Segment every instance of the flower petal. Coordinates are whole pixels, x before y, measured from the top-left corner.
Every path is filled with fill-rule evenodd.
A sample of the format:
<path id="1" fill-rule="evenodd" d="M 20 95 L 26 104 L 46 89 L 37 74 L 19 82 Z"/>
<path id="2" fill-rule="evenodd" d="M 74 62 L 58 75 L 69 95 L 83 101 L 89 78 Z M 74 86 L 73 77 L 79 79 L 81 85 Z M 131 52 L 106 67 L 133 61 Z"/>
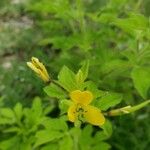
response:
<path id="1" fill-rule="evenodd" d="M 91 102 L 93 98 L 93 94 L 89 91 L 83 91 L 83 92 L 79 90 L 74 90 L 76 91 L 72 91 L 70 94 L 71 99 L 76 103 L 83 104 L 83 105 L 87 105 Z"/>
<path id="2" fill-rule="evenodd" d="M 84 114 L 86 115 L 84 116 L 87 122 L 97 126 L 99 126 L 103 125 L 105 121 L 105 117 L 104 116 L 99 109 L 93 106 L 88 105 L 87 107 L 86 105 L 86 111 L 88 111 Z"/>
<path id="3" fill-rule="evenodd" d="M 39 75 L 40 78 L 45 82 L 49 82 L 49 77 L 45 75 L 47 74 L 45 74 L 40 70 L 38 75 Z"/>
<path id="4" fill-rule="evenodd" d="M 74 104 L 70 106 L 68 110 L 68 117 L 69 121 L 74 122 L 75 122 L 76 118 L 76 104 L 75 106 Z"/>
<path id="5" fill-rule="evenodd" d="M 37 69 L 33 63 L 29 62 L 27 62 L 28 67 L 29 67 L 35 72 L 38 74 L 39 74 L 39 69 Z"/>
<path id="6" fill-rule="evenodd" d="M 38 58 L 34 57 L 31 58 L 32 63 L 37 69 L 41 70 L 41 71 L 47 79 L 48 77 L 49 79 L 49 75 L 44 65 L 42 65 L 44 64 L 40 62 Z"/>

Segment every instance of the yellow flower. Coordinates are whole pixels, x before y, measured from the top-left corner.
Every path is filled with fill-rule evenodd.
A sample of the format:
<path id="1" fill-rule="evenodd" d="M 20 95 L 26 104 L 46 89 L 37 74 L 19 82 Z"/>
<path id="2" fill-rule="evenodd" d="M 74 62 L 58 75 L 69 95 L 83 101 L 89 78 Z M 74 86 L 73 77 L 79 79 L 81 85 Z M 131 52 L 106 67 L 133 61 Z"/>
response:
<path id="1" fill-rule="evenodd" d="M 40 62 L 39 62 L 38 58 L 34 57 L 32 57 L 31 60 L 31 62 L 27 62 L 28 67 L 29 67 L 36 73 L 37 73 L 38 76 L 45 82 L 49 82 L 50 80 L 50 78 L 46 69 L 44 65 Z"/>
<path id="2" fill-rule="evenodd" d="M 79 90 L 76 90 L 70 93 L 70 98 L 72 99 L 73 103 L 69 108 L 68 111 L 68 117 L 71 122 L 74 122 L 78 120 L 80 121 L 84 121 L 89 123 L 93 125 L 100 126 L 104 124 L 105 120 L 105 119 L 103 115 L 99 109 L 93 106 L 89 105 L 93 99 L 93 94 L 89 91 L 83 91 L 83 92 Z"/>

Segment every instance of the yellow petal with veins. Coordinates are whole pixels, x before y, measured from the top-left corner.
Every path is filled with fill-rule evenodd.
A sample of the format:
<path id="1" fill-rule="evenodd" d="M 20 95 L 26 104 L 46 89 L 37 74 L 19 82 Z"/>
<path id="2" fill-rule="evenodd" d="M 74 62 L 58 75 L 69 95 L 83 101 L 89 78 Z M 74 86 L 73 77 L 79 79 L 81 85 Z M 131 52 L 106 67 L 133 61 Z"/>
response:
<path id="1" fill-rule="evenodd" d="M 93 94 L 89 91 L 83 91 L 83 92 L 79 90 L 74 90 L 76 91 L 72 91 L 70 94 L 71 99 L 76 103 L 79 104 L 87 105 L 91 102 L 93 98 Z"/>
<path id="2" fill-rule="evenodd" d="M 105 121 L 105 117 L 104 116 L 99 109 L 93 106 L 88 105 L 87 107 L 86 105 L 86 111 L 85 116 L 84 116 L 86 121 L 91 124 L 94 125 L 99 126 L 103 125 Z"/>
<path id="3" fill-rule="evenodd" d="M 69 121 L 74 122 L 75 122 L 76 118 L 76 104 L 75 106 L 74 104 L 70 106 L 68 110 L 68 117 Z"/>

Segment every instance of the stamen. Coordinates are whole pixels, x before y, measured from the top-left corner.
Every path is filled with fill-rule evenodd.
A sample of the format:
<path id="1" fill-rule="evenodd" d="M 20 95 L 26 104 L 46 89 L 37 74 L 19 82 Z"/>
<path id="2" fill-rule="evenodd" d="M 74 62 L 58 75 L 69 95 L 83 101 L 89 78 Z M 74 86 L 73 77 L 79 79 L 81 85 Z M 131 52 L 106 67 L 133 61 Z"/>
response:
<path id="1" fill-rule="evenodd" d="M 78 120 L 82 122 L 84 122 L 85 118 L 84 116 L 87 111 L 83 108 L 85 107 L 83 106 L 79 104 L 78 104 L 75 110 L 77 112 L 75 112 Z M 74 112 L 73 111 L 73 113 L 74 113 Z"/>

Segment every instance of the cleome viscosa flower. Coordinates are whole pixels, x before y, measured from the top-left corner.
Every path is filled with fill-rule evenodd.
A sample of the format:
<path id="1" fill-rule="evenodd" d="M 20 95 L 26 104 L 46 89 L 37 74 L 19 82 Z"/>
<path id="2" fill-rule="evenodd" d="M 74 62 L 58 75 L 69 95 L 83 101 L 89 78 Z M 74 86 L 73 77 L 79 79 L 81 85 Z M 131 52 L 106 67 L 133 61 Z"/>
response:
<path id="1" fill-rule="evenodd" d="M 83 92 L 79 90 L 75 90 L 70 93 L 70 97 L 73 102 L 69 108 L 68 111 L 68 117 L 71 122 L 75 122 L 79 120 L 79 121 L 83 122 L 87 122 L 93 125 L 100 126 L 102 126 L 105 122 L 105 118 L 104 116 L 99 109 L 91 105 L 88 105 L 92 102 L 93 98 L 93 94 L 89 91 L 83 91 Z"/>

